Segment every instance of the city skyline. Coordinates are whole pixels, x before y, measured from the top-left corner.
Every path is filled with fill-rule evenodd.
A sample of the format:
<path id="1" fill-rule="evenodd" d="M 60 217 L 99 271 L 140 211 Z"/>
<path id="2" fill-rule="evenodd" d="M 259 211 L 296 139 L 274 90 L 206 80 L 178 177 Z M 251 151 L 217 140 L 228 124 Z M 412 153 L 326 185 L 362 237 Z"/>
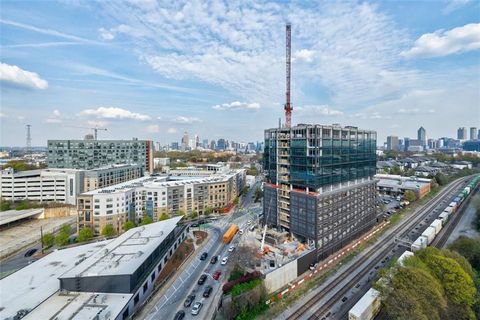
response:
<path id="1" fill-rule="evenodd" d="M 109 129 L 99 133 L 99 139 L 151 139 L 165 145 L 179 140 L 185 130 L 213 140 L 261 141 L 264 128 L 277 126 L 280 117 L 283 123 L 284 83 L 284 23 L 292 22 L 292 84 L 293 124 L 310 123 L 352 125 L 377 131 L 379 143 L 388 136 L 411 137 L 421 125 L 426 129 L 429 137 L 454 136 L 458 127 L 478 127 L 480 121 L 478 62 L 479 40 L 478 3 L 473 1 L 414 3 L 312 3 L 308 5 L 265 3 L 261 6 L 249 2 L 238 6 L 223 3 L 159 5 L 147 0 L 131 4 L 121 2 L 109 3 L 75 1 L 47 2 L 4 2 L 2 8 L 1 73 L 2 106 L 0 116 L 3 146 L 25 146 L 25 124 L 32 124 L 32 146 L 43 146 L 48 139 L 65 138 L 78 139 L 91 132 L 86 127 L 101 126 Z"/>

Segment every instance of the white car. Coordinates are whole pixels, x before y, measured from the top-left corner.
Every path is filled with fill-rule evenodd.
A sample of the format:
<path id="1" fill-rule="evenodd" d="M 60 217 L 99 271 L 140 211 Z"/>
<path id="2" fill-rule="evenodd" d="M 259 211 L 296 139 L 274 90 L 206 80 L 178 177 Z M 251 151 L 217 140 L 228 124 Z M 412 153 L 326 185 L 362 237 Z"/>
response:
<path id="1" fill-rule="evenodd" d="M 233 252 L 235 248 L 236 247 L 232 245 L 232 246 L 229 247 L 228 252 Z"/>
<path id="2" fill-rule="evenodd" d="M 198 315 L 203 305 L 202 304 L 202 303 L 197 301 L 193 306 L 191 312 L 192 315 Z"/>
<path id="3" fill-rule="evenodd" d="M 249 225 L 253 222 L 251 220 L 248 220 L 247 225 Z"/>
<path id="4" fill-rule="evenodd" d="M 228 260 L 228 257 L 224 257 L 221 262 L 221 265 L 226 265 Z"/>
<path id="5" fill-rule="evenodd" d="M 240 236 L 241 235 L 244 233 L 243 229 L 240 229 L 239 232 Z"/>

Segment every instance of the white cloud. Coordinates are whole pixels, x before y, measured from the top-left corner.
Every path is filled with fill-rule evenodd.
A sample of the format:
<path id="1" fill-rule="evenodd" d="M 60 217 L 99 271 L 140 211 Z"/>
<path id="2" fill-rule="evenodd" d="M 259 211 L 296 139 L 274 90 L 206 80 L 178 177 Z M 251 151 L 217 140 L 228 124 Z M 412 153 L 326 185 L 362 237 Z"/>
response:
<path id="1" fill-rule="evenodd" d="M 4 113 L 0 112 L 0 118 L 7 118 L 8 116 Z"/>
<path id="2" fill-rule="evenodd" d="M 470 1 L 472 0 L 450 0 L 443 10 L 442 9 L 442 13 L 446 15 L 472 2 Z"/>
<path id="3" fill-rule="evenodd" d="M 53 114 L 44 121 L 47 123 L 54 124 L 58 123 L 62 123 L 63 122 L 62 120 L 60 111 L 57 109 L 56 109 L 51 113 Z"/>
<path id="4" fill-rule="evenodd" d="M 145 128 L 145 130 L 149 133 L 157 133 L 161 130 L 160 129 L 159 125 L 150 125 Z"/>
<path id="5" fill-rule="evenodd" d="M 213 106 L 212 105 L 212 109 L 217 110 L 237 109 L 256 110 L 260 109 L 260 104 L 258 103 L 248 103 L 244 102 L 234 101 L 235 102 L 221 104 Z"/>
<path id="6" fill-rule="evenodd" d="M 201 122 L 200 118 L 192 117 L 179 116 L 173 119 L 172 118 L 172 122 L 180 124 L 191 124 Z"/>
<path id="7" fill-rule="evenodd" d="M 0 81 L 3 81 L 24 87 L 36 89 L 46 89 L 48 86 L 48 82 L 40 77 L 37 73 L 24 70 L 14 65 L 9 65 L 4 63 L 0 63 Z"/>
<path id="8" fill-rule="evenodd" d="M 178 130 L 176 129 L 177 128 L 171 127 L 167 129 L 167 133 L 172 134 L 174 134 L 178 132 Z"/>
<path id="9" fill-rule="evenodd" d="M 19 115 L 18 117 L 17 115 L 17 120 L 20 121 L 21 121 L 25 120 L 25 116 L 21 115 Z"/>
<path id="10" fill-rule="evenodd" d="M 101 38 L 105 40 L 113 40 L 115 37 L 115 35 L 110 31 L 104 28 L 100 28 L 98 31 Z"/>
<path id="11" fill-rule="evenodd" d="M 412 108 L 401 108 L 397 110 L 397 113 L 401 114 L 412 115 L 435 113 L 435 109 L 428 109 Z"/>
<path id="12" fill-rule="evenodd" d="M 93 128 L 95 127 L 98 128 L 104 128 L 110 123 L 106 121 L 96 120 L 88 120 L 87 123 L 87 125 Z"/>
<path id="13" fill-rule="evenodd" d="M 472 23 L 464 26 L 445 31 L 446 30 L 438 30 L 432 33 L 423 34 L 420 38 L 415 41 L 414 47 L 401 53 L 401 55 L 407 58 L 424 57 L 435 57 L 444 56 L 452 54 L 466 52 L 480 49 L 480 23 Z"/>
<path id="14" fill-rule="evenodd" d="M 298 114 L 298 115 L 306 117 L 307 116 L 340 116 L 344 114 L 342 111 L 333 109 L 325 105 L 305 105 L 307 106 L 294 107 L 294 114 Z"/>
<path id="15" fill-rule="evenodd" d="M 304 61 L 309 63 L 313 61 L 313 56 L 314 58 L 315 51 L 306 49 L 302 49 L 294 53 L 293 58 L 300 61 Z"/>
<path id="16" fill-rule="evenodd" d="M 53 112 L 53 116 L 58 117 L 62 116 L 61 115 L 60 111 L 57 109 L 56 108 Z"/>
<path id="17" fill-rule="evenodd" d="M 99 107 L 96 109 L 86 109 L 80 112 L 79 115 L 86 116 L 93 116 L 100 119 L 127 119 L 143 121 L 150 120 L 151 118 L 150 116 L 138 113 L 132 112 L 128 110 L 116 107 Z"/>

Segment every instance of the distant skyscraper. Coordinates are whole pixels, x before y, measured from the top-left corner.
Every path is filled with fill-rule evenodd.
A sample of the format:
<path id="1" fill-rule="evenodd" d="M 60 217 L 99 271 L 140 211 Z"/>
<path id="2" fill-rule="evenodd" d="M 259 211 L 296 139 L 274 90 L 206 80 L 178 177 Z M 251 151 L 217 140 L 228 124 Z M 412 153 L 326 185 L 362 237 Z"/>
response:
<path id="1" fill-rule="evenodd" d="M 172 142 L 171 145 L 171 149 L 174 150 L 179 150 L 179 143 L 177 142 Z"/>
<path id="2" fill-rule="evenodd" d="M 215 150 L 216 148 L 216 142 L 213 140 L 211 140 L 210 144 L 210 148 L 211 150 Z"/>
<path id="3" fill-rule="evenodd" d="M 194 149 L 198 149 L 196 148 L 200 147 L 200 139 L 198 135 L 199 134 L 195 134 L 194 139 Z"/>
<path id="4" fill-rule="evenodd" d="M 181 141 L 181 146 L 182 150 L 187 150 L 189 146 L 189 138 L 188 133 L 189 132 L 185 131 Z"/>
<path id="5" fill-rule="evenodd" d="M 425 147 L 427 143 L 426 134 L 426 130 L 422 127 L 420 127 L 417 132 L 417 140 L 420 140 L 422 142 L 422 146 L 424 146 Z"/>
<path id="6" fill-rule="evenodd" d="M 428 148 L 433 150 L 436 149 L 437 149 L 437 142 L 433 139 L 428 139 Z"/>
<path id="7" fill-rule="evenodd" d="M 467 138 L 467 131 L 466 127 L 460 127 L 457 131 L 457 139 L 460 140 L 466 140 Z"/>
<path id="8" fill-rule="evenodd" d="M 208 147 L 208 139 L 203 139 L 202 146 L 204 149 L 208 149 L 209 145 Z"/>
<path id="9" fill-rule="evenodd" d="M 474 140 L 478 138 L 478 134 L 477 130 L 478 131 L 476 127 L 471 127 L 470 130 L 470 140 Z"/>
<path id="10" fill-rule="evenodd" d="M 398 151 L 399 149 L 399 144 L 398 137 L 396 136 L 388 136 L 387 139 L 387 150 L 392 151 Z"/>
<path id="11" fill-rule="evenodd" d="M 226 147 L 226 143 L 225 139 L 221 138 L 222 139 L 218 139 L 216 149 L 221 151 L 225 150 L 227 146 Z"/>

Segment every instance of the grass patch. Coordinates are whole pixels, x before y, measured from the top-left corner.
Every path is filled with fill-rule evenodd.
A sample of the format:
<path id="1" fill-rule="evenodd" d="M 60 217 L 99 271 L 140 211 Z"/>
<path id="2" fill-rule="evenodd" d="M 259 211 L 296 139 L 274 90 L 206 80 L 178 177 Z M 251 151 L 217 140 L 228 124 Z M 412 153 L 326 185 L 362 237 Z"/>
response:
<path id="1" fill-rule="evenodd" d="M 247 291 L 254 289 L 254 288 L 262 283 L 262 280 L 260 279 L 255 279 L 250 281 L 235 285 L 232 289 L 231 292 L 232 297 L 238 296 L 239 295 Z"/>
<path id="2" fill-rule="evenodd" d="M 259 316 L 263 314 L 268 308 L 269 307 L 265 303 L 261 302 L 251 309 L 244 311 L 237 316 L 236 315 L 235 320 L 249 320 L 254 319 Z"/>
<path id="3" fill-rule="evenodd" d="M 239 270 L 233 270 L 230 275 L 228 279 L 228 281 L 232 281 L 240 278 L 243 276 L 243 272 Z"/>

